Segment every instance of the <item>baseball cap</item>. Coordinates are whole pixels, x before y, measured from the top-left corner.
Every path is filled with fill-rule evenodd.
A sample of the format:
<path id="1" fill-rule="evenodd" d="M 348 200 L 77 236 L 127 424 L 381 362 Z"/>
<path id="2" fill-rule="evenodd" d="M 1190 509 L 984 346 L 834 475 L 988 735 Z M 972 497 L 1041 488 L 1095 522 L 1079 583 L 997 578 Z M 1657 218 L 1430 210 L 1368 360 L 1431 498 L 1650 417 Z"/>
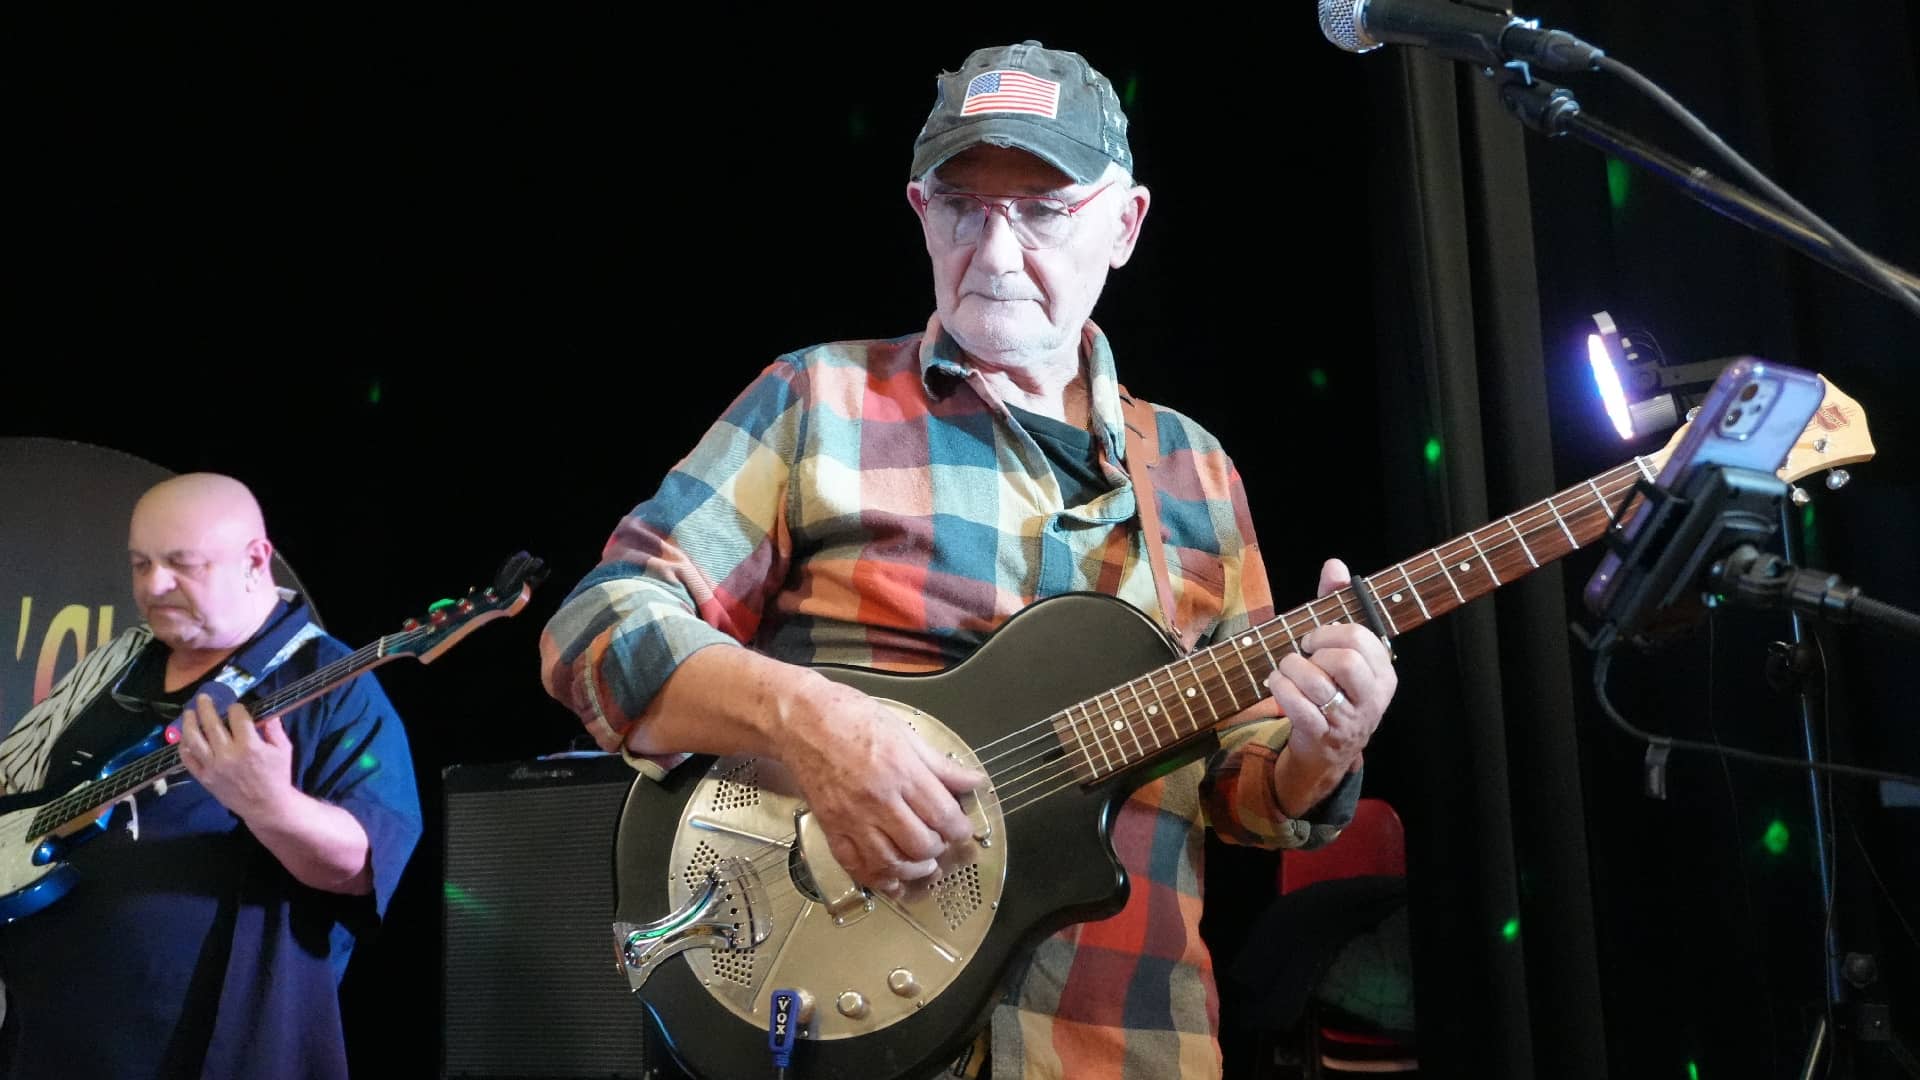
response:
<path id="1" fill-rule="evenodd" d="M 1075 52 L 1049 49 L 1030 39 L 1021 44 L 980 49 L 969 55 L 958 71 L 939 75 L 935 104 L 915 141 L 911 175 L 918 178 L 971 146 L 984 143 L 1021 149 L 1049 162 L 1080 184 L 1095 181 L 1112 161 L 1131 172 L 1132 158 L 1126 135 L 1127 119 L 1109 80 Z"/>

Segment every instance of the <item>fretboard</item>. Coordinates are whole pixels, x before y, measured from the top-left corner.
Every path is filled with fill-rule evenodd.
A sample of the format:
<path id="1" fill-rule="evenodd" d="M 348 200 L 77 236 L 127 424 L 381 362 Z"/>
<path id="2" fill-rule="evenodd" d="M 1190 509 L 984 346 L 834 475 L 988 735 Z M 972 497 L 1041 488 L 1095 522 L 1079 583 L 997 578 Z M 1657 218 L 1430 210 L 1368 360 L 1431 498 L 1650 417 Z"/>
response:
<path id="1" fill-rule="evenodd" d="M 40 807 L 28 828 L 35 837 L 56 833 L 79 821 L 93 817 L 124 798 L 183 768 L 177 744 L 168 744 L 121 767 L 109 775 L 82 785 Z M 426 633 L 417 629 L 386 636 L 295 681 L 275 693 L 256 700 L 250 695 L 242 699 L 257 723 L 285 713 L 362 674 L 396 655 L 393 646 Z"/>
<path id="2" fill-rule="evenodd" d="M 1348 586 L 1057 713 L 1051 720 L 1056 737 L 1082 783 L 1096 783 L 1182 744 L 1267 697 L 1266 680 L 1284 656 L 1297 650 L 1298 639 L 1320 625 L 1344 622 L 1369 623 L 1359 596 Z M 1653 480 L 1656 470 L 1649 459 L 1639 458 L 1362 579 L 1373 596 L 1385 630 L 1393 637 L 1425 624 L 1577 550 L 1604 535 L 1614 513 L 1639 479 Z"/>

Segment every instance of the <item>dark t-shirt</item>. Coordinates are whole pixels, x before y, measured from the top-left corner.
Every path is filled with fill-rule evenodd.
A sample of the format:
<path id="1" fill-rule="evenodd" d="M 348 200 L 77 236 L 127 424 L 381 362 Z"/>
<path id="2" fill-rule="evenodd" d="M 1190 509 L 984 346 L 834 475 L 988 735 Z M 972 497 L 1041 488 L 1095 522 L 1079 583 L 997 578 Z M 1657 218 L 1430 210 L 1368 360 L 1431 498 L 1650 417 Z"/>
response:
<path id="1" fill-rule="evenodd" d="M 407 741 L 398 717 L 372 675 L 364 675 L 282 717 L 293 751 L 293 780 L 302 791 L 347 809 L 368 832 L 375 894 L 351 897 L 315 890 L 296 881 L 240 821 L 185 772 L 172 777 L 163 795 L 150 788 L 113 810 L 106 830 L 71 853 L 78 880 L 66 897 L 0 930 L 0 972 L 9 998 L 1 1047 L 5 1077 L 346 1076 L 337 990 L 356 938 L 373 930 L 421 833 L 421 816 Z M 56 742 L 50 777 L 82 750 L 89 764 L 166 723 L 189 691 L 159 693 L 165 647 L 153 642 L 131 664 L 115 693 L 102 693 Z M 307 645 L 254 688 L 262 696 L 349 653 L 343 644 L 325 636 Z"/>
<path id="2" fill-rule="evenodd" d="M 1010 405 L 1010 411 L 1042 450 L 1062 490 L 1065 507 L 1084 506 L 1111 488 L 1101 471 L 1092 435 L 1087 430 Z"/>
<path id="3" fill-rule="evenodd" d="M 67 791 L 122 764 L 116 757 L 123 754 L 137 756 L 151 748 L 140 744 L 178 717 L 195 687 L 191 684 L 169 693 L 164 688 L 166 652 L 151 646 L 140 653 L 112 693 L 102 694 L 57 737 L 50 752 L 45 790 Z"/>

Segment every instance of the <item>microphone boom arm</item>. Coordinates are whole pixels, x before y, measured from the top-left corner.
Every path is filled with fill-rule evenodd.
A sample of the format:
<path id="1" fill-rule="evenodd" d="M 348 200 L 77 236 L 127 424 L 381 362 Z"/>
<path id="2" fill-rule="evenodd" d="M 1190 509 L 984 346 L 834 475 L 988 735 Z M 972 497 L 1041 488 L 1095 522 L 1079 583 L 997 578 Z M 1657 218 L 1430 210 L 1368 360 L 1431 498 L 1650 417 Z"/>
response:
<path id="1" fill-rule="evenodd" d="M 1837 253 L 1830 242 L 1778 208 L 1701 167 L 1692 165 L 1587 114 L 1567 89 L 1534 77 L 1523 64 L 1510 64 L 1491 70 L 1501 101 L 1523 124 L 1550 137 L 1571 135 L 1611 155 L 1631 163 L 1664 180 L 1707 208 L 1798 250 L 1817 261 L 1863 285 L 1900 299 L 1886 284 L 1857 269 Z M 1866 258 L 1911 295 L 1920 296 L 1920 276 L 1868 253 Z"/>

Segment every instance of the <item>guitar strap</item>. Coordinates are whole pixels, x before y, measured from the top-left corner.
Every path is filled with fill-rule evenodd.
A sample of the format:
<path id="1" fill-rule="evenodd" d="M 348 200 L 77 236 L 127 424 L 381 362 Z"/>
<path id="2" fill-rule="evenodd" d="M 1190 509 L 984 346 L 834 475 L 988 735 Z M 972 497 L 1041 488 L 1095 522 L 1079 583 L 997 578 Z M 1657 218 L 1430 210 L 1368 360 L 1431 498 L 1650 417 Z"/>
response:
<path id="1" fill-rule="evenodd" d="M 313 621 L 305 598 L 288 590 L 281 590 L 282 606 L 277 608 L 262 631 L 227 660 L 215 674 L 196 688 L 186 699 L 189 703 L 200 693 L 212 697 L 216 710 L 223 713 L 267 675 L 289 659 L 308 643 L 324 635 L 324 631 Z M 119 690 L 125 674 L 115 686 L 114 696 L 135 710 L 148 703 L 130 702 Z"/>
<path id="2" fill-rule="evenodd" d="M 1158 502 L 1151 471 L 1159 466 L 1159 444 L 1157 424 L 1152 405 L 1145 400 L 1131 395 L 1122 384 L 1119 389 L 1122 403 L 1126 436 L 1126 459 L 1134 490 L 1142 534 L 1146 546 L 1165 627 L 1185 652 L 1186 645 L 1177 628 L 1175 602 L 1168 572 L 1163 533 L 1158 512 Z"/>

